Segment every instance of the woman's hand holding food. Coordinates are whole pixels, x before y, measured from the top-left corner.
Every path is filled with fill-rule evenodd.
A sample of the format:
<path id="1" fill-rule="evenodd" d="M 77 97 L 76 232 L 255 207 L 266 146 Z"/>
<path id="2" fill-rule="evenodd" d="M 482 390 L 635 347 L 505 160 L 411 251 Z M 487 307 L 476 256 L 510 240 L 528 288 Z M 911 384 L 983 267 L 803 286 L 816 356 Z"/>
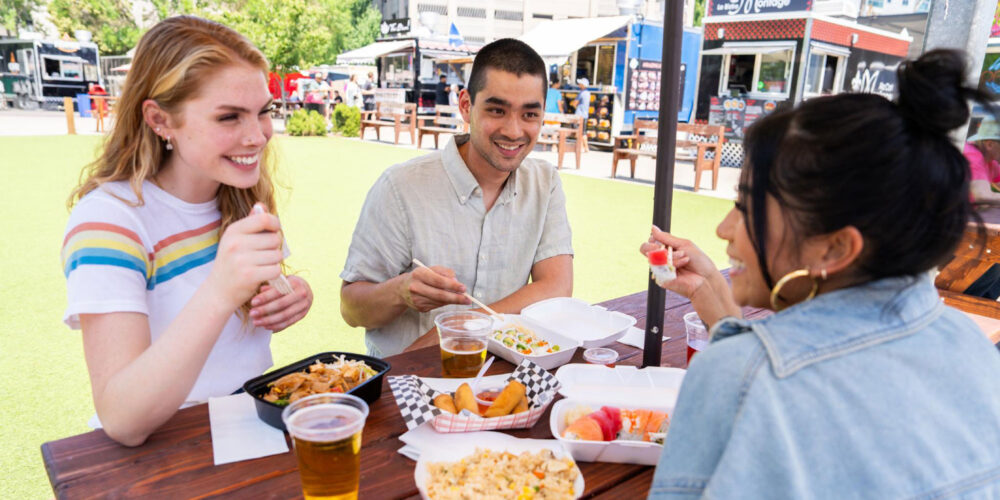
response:
<path id="1" fill-rule="evenodd" d="M 722 318 L 728 316 L 741 317 L 740 308 L 734 303 L 728 283 L 708 256 L 691 241 L 676 237 L 653 226 L 649 240 L 640 246 L 640 251 L 644 256 L 651 251 L 665 247 L 673 247 L 673 260 L 677 276 L 674 280 L 664 283 L 664 287 L 689 299 L 703 321 L 709 327 Z"/>
<path id="2" fill-rule="evenodd" d="M 293 294 L 283 295 L 275 289 L 266 285 L 262 287 L 260 293 L 251 300 L 250 316 L 254 325 L 277 332 L 282 330 L 302 319 L 308 312 L 313 301 L 313 294 L 309 285 L 304 279 L 294 275 L 287 278 L 293 289 Z"/>
<path id="3" fill-rule="evenodd" d="M 234 311 L 256 294 L 261 284 L 280 275 L 283 257 L 280 224 L 276 216 L 268 214 L 252 214 L 231 224 L 225 231 L 218 244 L 217 254 L 209 277 L 205 284 L 213 289 L 218 297 L 223 300 L 226 307 Z"/>

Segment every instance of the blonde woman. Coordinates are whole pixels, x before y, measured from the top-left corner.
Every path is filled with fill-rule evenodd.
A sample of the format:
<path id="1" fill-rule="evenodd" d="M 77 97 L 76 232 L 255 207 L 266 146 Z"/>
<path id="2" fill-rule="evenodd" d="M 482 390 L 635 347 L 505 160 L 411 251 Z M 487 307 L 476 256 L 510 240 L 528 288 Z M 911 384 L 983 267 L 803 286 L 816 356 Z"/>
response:
<path id="1" fill-rule="evenodd" d="M 304 279 L 289 276 L 294 292 L 284 296 L 262 283 L 279 277 L 285 253 L 275 206 L 267 149 L 272 130 L 265 58 L 246 38 L 221 24 L 183 15 L 160 22 L 141 38 L 118 108 L 118 118 L 99 159 L 84 171 L 81 183 L 69 199 L 72 210 L 62 249 L 63 269 L 67 279 L 68 305 L 64 320 L 71 328 L 81 329 L 96 412 L 108 436 L 125 445 L 138 446 L 181 407 L 232 392 L 271 366 L 270 336 L 303 318 L 312 304 L 312 292 Z M 250 213 L 257 203 L 268 213 Z"/>

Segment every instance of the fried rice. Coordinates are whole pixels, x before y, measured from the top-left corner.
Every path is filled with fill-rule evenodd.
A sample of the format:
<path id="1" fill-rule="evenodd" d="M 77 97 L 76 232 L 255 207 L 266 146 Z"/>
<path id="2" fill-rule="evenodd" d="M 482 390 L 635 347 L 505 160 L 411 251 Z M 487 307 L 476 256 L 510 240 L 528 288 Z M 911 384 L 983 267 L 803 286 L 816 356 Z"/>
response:
<path id="1" fill-rule="evenodd" d="M 511 453 L 477 449 L 476 453 L 457 462 L 441 462 L 428 464 L 430 478 L 427 487 L 428 496 L 434 500 L 467 499 L 515 499 L 519 500 L 538 499 L 575 499 L 580 492 L 574 492 L 574 483 L 580 472 L 570 457 L 556 458 L 551 450 L 542 450 L 533 453 L 526 451 L 517 456 Z"/>

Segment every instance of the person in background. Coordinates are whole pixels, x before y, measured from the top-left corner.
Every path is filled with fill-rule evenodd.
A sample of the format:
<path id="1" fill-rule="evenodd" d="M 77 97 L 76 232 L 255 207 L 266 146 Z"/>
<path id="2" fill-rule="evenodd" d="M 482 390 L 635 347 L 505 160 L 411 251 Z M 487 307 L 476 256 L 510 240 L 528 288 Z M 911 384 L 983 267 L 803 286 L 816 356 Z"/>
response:
<path id="1" fill-rule="evenodd" d="M 436 335 L 431 334 L 435 313 L 470 306 L 465 291 L 500 312 L 512 313 L 545 298 L 571 295 L 573 274 L 571 236 L 559 174 L 552 165 L 529 157 L 541 127 L 546 85 L 545 63 L 527 44 L 513 39 L 501 39 L 484 46 L 475 57 L 467 88 L 461 92 L 459 107 L 471 133 L 456 136 L 441 150 L 388 168 L 369 191 L 357 223 L 341 277 L 341 314 L 348 325 L 365 327 L 368 352 L 379 358 L 396 354 L 411 346 L 437 345 Z M 413 258 L 433 266 L 429 269 L 413 265 Z"/>
<path id="2" fill-rule="evenodd" d="M 363 107 L 363 102 L 361 94 L 361 89 L 357 82 L 357 77 L 355 74 L 351 74 L 347 83 L 345 92 L 346 102 L 347 105 L 356 107 L 360 109 Z"/>
<path id="3" fill-rule="evenodd" d="M 981 123 L 976 133 L 967 139 L 963 152 L 968 161 L 971 175 L 970 192 L 973 203 L 988 205 L 1000 205 L 1000 193 L 997 184 L 1000 180 L 1000 124 L 992 117 L 987 117 Z"/>
<path id="4" fill-rule="evenodd" d="M 323 72 L 315 72 L 313 76 L 313 80 L 305 80 L 303 87 L 303 91 L 305 94 L 305 107 L 307 110 L 314 111 L 320 114 L 327 119 L 327 104 L 329 97 L 330 89 L 328 84 L 324 78 Z"/>
<path id="5" fill-rule="evenodd" d="M 441 74 L 439 78 L 439 82 L 437 84 L 435 94 L 435 105 L 447 105 L 449 102 L 448 90 L 447 77 L 445 74 Z"/>
<path id="6" fill-rule="evenodd" d="M 66 278 L 68 303 L 63 321 L 71 328 L 80 329 L 96 414 L 108 437 L 130 447 L 140 444 L 180 408 L 229 394 L 271 366 L 270 337 L 303 318 L 311 307 L 312 293 L 305 279 L 287 277 L 295 292 L 285 296 L 263 283 L 281 277 L 286 250 L 277 216 L 269 150 L 272 101 L 266 78 L 268 63 L 261 52 L 239 33 L 218 23 L 191 16 L 173 16 L 155 25 L 140 38 L 122 96 L 116 105 L 118 117 L 97 160 L 86 168 L 81 182 L 70 197 L 71 212 L 62 244 L 62 269 Z"/>
<path id="7" fill-rule="evenodd" d="M 333 98 L 333 105 L 334 107 L 339 104 L 343 103 L 343 99 L 340 94 L 341 93 L 337 90 L 333 90 L 334 97 Z"/>
<path id="8" fill-rule="evenodd" d="M 363 91 L 370 91 L 376 88 L 375 80 L 373 71 L 367 74 L 367 79 L 363 85 Z"/>
<path id="9" fill-rule="evenodd" d="M 731 287 L 706 254 L 691 242 L 655 229 L 642 251 L 672 246 L 678 275 L 666 288 L 688 297 L 713 337 L 707 348 L 691 357 L 650 491 L 652 498 L 1000 498 L 1000 356 L 968 315 L 944 305 L 933 283 L 933 269 L 952 254 L 973 214 L 966 161 L 948 134 L 968 121 L 970 98 L 985 99 L 981 91 L 964 86 L 965 58 L 959 51 L 935 50 L 898 66 L 896 102 L 874 94 L 843 94 L 807 100 L 796 108 L 775 111 L 750 126 L 744 142 L 746 154 L 735 205 L 718 226 L 717 235 L 728 243 Z M 742 319 L 741 306 L 773 309 L 776 314 L 757 320 Z"/>
<path id="10" fill-rule="evenodd" d="M 546 98 L 546 107 L 545 112 L 550 113 L 561 114 L 565 112 L 564 110 L 565 104 L 560 91 L 560 83 L 558 79 L 554 79 L 547 91 Z"/>
<path id="11" fill-rule="evenodd" d="M 589 110 L 591 95 L 587 88 L 589 85 L 589 80 L 586 78 L 581 78 L 577 80 L 577 84 L 579 85 L 580 91 L 575 99 L 574 98 L 572 104 L 574 107 L 574 114 L 578 116 L 583 116 L 585 120 L 589 115 Z"/>
<path id="12" fill-rule="evenodd" d="M 448 100 L 448 105 L 453 106 L 459 106 L 459 84 L 450 84 L 448 92 L 449 99 Z"/>
<path id="13" fill-rule="evenodd" d="M 373 72 L 368 72 L 367 79 L 363 85 L 362 98 L 362 104 L 363 110 L 369 111 L 374 110 L 375 104 L 374 91 L 377 87 L 375 80 L 375 76 Z"/>

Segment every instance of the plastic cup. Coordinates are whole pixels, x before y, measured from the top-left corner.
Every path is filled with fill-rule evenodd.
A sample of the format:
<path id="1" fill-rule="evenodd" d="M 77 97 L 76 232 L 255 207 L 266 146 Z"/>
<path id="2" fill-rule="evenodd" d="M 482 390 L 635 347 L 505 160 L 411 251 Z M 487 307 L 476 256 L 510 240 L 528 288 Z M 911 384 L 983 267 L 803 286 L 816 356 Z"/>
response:
<path id="1" fill-rule="evenodd" d="M 485 314 L 472 311 L 452 311 L 439 314 L 435 319 L 435 324 L 439 335 L 441 354 L 443 378 L 468 378 L 475 377 L 485 360 L 489 335 L 492 331 L 493 320 Z"/>
<path id="2" fill-rule="evenodd" d="M 317 394 L 294 401 L 282 411 L 282 418 L 292 439 L 294 451 L 297 458 L 303 492 L 305 499 L 316 499 L 357 500 L 360 472 L 360 454 L 364 424 L 369 412 L 368 404 L 356 396 L 344 394 Z"/>
<path id="3" fill-rule="evenodd" d="M 696 312 L 689 312 L 683 316 L 685 327 L 687 342 L 687 362 L 689 366 L 694 354 L 705 349 L 709 342 L 709 334 L 707 329 L 702 321 Z"/>
<path id="4" fill-rule="evenodd" d="M 600 347 L 595 348 L 590 348 L 584 351 L 583 357 L 586 362 L 592 364 L 604 365 L 613 368 L 620 354 L 612 349 Z"/>

